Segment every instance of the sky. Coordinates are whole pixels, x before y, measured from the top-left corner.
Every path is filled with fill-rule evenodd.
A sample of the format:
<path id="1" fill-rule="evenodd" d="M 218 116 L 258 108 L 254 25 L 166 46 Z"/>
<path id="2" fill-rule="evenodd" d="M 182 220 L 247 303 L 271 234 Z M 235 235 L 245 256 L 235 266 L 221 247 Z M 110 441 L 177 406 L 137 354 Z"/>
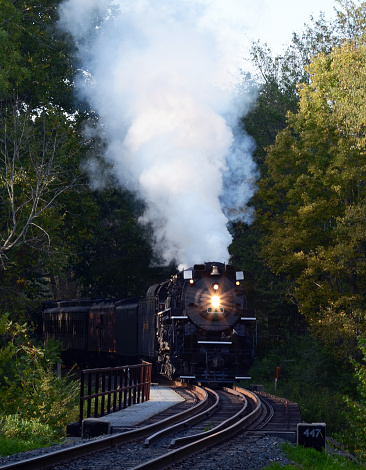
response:
<path id="1" fill-rule="evenodd" d="M 340 10 L 339 4 L 334 0 L 259 0 L 259 2 L 253 2 L 253 8 L 260 9 L 260 15 L 257 10 L 251 16 L 250 26 L 245 35 L 244 43 L 246 47 L 250 47 L 250 40 L 255 40 L 259 39 L 262 43 L 267 42 L 275 54 L 280 54 L 283 49 L 283 45 L 291 42 L 292 32 L 302 32 L 304 23 L 310 24 L 310 16 L 319 17 L 321 11 L 325 13 L 325 18 L 332 18 L 335 16 L 334 9 L 335 5 Z"/>

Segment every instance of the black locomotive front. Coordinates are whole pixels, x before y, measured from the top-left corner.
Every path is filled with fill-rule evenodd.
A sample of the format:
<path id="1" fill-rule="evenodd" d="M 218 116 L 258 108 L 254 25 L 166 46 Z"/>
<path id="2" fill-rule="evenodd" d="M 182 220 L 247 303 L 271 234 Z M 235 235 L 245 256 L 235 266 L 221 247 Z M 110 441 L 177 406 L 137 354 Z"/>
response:
<path id="1" fill-rule="evenodd" d="M 244 273 L 236 271 L 231 265 L 213 262 L 196 265 L 190 269 L 181 272 L 170 281 L 160 286 L 158 294 L 159 310 L 157 318 L 158 356 L 161 372 L 168 377 L 178 376 L 182 378 L 205 382 L 220 382 L 229 383 L 247 376 L 254 358 L 255 334 L 255 318 L 248 313 L 245 295 L 241 283 Z"/>

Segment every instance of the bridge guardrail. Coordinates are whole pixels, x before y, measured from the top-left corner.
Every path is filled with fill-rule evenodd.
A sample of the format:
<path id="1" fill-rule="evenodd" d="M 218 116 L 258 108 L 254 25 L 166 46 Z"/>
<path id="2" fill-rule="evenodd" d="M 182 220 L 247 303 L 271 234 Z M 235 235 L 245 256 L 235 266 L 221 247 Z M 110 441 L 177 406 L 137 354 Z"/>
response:
<path id="1" fill-rule="evenodd" d="M 103 416 L 112 412 L 116 412 L 133 404 L 141 403 L 149 400 L 150 396 L 151 374 L 152 364 L 144 361 L 141 364 L 107 368 L 81 370 L 79 424 L 80 428 L 84 418 Z"/>

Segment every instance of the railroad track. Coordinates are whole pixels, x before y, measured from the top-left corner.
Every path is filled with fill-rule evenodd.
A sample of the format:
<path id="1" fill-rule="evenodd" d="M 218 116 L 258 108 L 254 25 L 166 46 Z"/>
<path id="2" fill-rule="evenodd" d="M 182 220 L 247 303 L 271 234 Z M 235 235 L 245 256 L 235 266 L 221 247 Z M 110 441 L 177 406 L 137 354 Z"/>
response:
<path id="1" fill-rule="evenodd" d="M 191 391 L 196 398 L 190 400 L 189 408 L 181 411 L 178 404 L 173 410 L 174 414 L 142 427 L 96 440 L 60 451 L 47 454 L 30 460 L 19 462 L 1 467 L 1 470 L 26 470 L 44 468 L 62 469 L 113 468 L 113 461 L 119 462 L 118 468 L 141 470 L 163 469 L 180 461 L 191 455 L 229 440 L 243 431 L 248 434 L 267 428 L 276 415 L 276 402 L 269 396 L 260 397 L 256 394 L 239 388 L 216 391 L 195 387 Z"/>

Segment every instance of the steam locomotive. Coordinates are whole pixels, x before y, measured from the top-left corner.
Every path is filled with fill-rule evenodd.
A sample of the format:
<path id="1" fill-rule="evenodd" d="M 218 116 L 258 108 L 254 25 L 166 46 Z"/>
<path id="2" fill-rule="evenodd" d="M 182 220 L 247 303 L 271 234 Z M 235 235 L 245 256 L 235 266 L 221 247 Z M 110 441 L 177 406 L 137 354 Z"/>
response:
<path id="1" fill-rule="evenodd" d="M 166 377 L 205 383 L 231 383 L 246 377 L 254 359 L 256 338 L 256 318 L 249 312 L 241 282 L 244 277 L 242 271 L 236 271 L 232 265 L 215 262 L 208 262 L 180 272 L 171 279 L 150 287 L 145 297 L 137 299 L 109 300 L 94 301 L 90 300 L 56 301 L 48 302 L 43 311 L 43 332 L 46 342 L 51 338 L 59 339 L 70 355 L 78 354 L 91 359 L 93 355 L 100 357 L 117 357 L 131 361 L 142 359 L 153 361 L 158 373 Z"/>

